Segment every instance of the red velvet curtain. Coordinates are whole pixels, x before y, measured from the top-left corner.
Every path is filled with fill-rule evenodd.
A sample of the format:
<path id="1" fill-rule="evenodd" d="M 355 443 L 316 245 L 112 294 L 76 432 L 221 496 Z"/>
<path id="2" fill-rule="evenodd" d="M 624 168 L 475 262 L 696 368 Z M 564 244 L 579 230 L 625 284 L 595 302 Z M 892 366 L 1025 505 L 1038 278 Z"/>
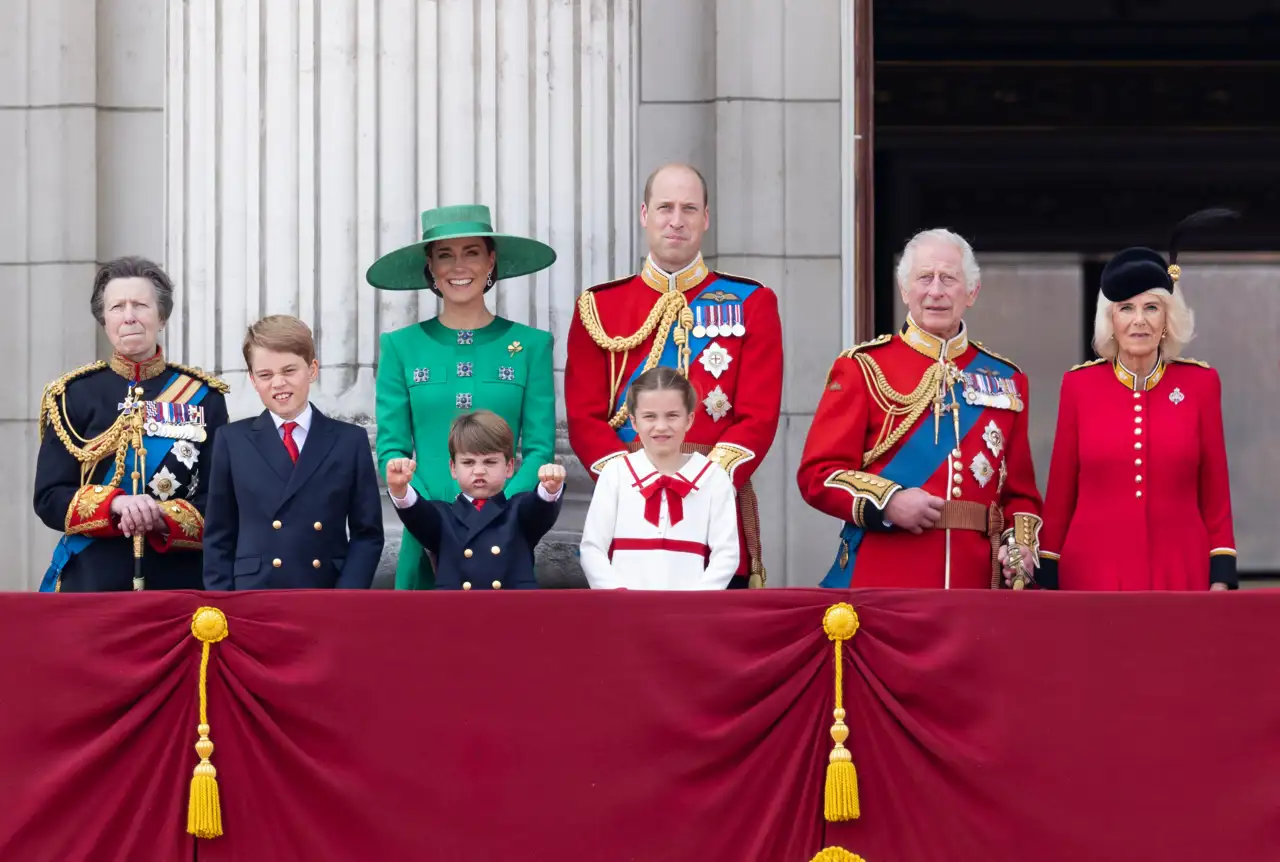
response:
<path id="1" fill-rule="evenodd" d="M 807 862 L 824 846 L 842 846 L 873 862 L 1147 860 L 1274 860 L 1280 844 L 1280 693 L 1267 669 L 1280 644 L 1280 593 L 1088 595 L 986 592 L 769 590 L 716 594 L 561 591 L 537 593 L 295 593 L 0 596 L 0 859 L 255 862 L 262 860 L 755 860 Z M 823 785 L 833 701 L 833 648 L 820 627 L 824 610 L 841 599 L 855 605 L 862 623 L 846 654 L 845 701 L 861 791 L 862 819 L 833 825 L 823 822 Z M 229 620 L 229 637 L 212 648 L 207 699 L 225 835 L 199 842 L 185 834 L 187 789 L 195 762 L 199 644 L 190 634 L 191 614 L 203 603 L 221 608 Z"/>

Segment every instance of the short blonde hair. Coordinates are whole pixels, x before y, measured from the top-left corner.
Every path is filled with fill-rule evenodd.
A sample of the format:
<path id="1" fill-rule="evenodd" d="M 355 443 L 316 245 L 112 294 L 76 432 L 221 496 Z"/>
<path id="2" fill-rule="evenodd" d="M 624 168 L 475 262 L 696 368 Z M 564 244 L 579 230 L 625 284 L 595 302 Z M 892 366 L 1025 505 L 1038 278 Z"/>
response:
<path id="1" fill-rule="evenodd" d="M 1160 343 L 1161 354 L 1168 359 L 1174 359 L 1181 355 L 1182 350 L 1194 337 L 1194 313 L 1188 305 L 1180 288 L 1175 284 L 1172 293 L 1160 286 L 1146 291 L 1159 296 L 1165 305 L 1167 331 Z M 1099 291 L 1094 327 L 1093 347 L 1098 356 L 1114 362 L 1120 346 L 1114 336 L 1113 309 L 1115 304 L 1109 300 Z"/>
<path id="2" fill-rule="evenodd" d="M 316 355 L 315 344 L 311 329 L 300 319 L 289 315 L 272 315 L 263 318 L 250 326 L 247 331 L 242 346 L 242 351 L 247 367 L 253 371 L 252 350 L 256 347 L 280 353 L 299 355 L 308 365 L 314 360 Z"/>

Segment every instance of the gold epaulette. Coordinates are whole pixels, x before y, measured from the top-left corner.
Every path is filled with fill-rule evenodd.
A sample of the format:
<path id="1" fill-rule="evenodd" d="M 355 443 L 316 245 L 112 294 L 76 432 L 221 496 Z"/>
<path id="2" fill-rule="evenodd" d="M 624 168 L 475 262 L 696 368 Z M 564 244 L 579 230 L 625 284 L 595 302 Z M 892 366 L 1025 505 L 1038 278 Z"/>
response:
<path id="1" fill-rule="evenodd" d="M 1068 371 L 1076 371 L 1081 369 L 1090 367 L 1109 362 L 1109 360 L 1102 358 L 1091 360 L 1072 366 Z"/>
<path id="2" fill-rule="evenodd" d="M 225 381 L 211 373 L 197 367 L 183 365 L 175 363 L 169 363 L 170 366 L 179 370 L 188 375 L 203 381 L 213 389 L 225 395 L 230 392 L 230 386 Z"/>
<path id="3" fill-rule="evenodd" d="M 45 386 L 42 396 L 38 420 L 38 436 L 42 440 L 51 415 L 51 411 L 56 410 L 56 399 L 64 394 L 69 383 L 75 379 L 106 368 L 108 363 L 100 360 L 76 368 L 57 378 Z"/>
<path id="4" fill-rule="evenodd" d="M 1171 361 L 1187 364 L 1191 364 L 1208 369 L 1212 367 L 1207 362 L 1188 357 L 1177 357 Z"/>
<path id="5" fill-rule="evenodd" d="M 892 340 L 893 335 L 882 335 L 856 345 L 840 353 L 838 358 L 852 359 L 856 353 L 887 343 Z"/>
<path id="6" fill-rule="evenodd" d="M 999 354 L 987 347 L 978 341 L 971 341 L 974 347 L 992 357 L 1008 364 L 1018 373 L 1022 373 L 1022 369 L 1018 365 L 1008 358 Z"/>

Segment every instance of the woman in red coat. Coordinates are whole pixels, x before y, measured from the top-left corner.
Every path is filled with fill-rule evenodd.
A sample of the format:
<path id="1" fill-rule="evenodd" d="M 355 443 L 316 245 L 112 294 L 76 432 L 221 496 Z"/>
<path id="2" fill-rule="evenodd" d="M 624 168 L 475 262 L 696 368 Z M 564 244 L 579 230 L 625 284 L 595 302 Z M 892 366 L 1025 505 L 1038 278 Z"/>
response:
<path id="1" fill-rule="evenodd" d="M 1238 585 L 1219 375 L 1205 363 L 1179 357 L 1182 346 L 1193 336 L 1193 316 L 1177 286 L 1176 242 L 1169 266 L 1157 252 L 1143 248 L 1129 248 L 1116 255 L 1103 270 L 1093 345 L 1102 358 L 1074 368 L 1064 375 L 1041 534 L 1041 586 L 1071 590 L 1226 590 Z"/>

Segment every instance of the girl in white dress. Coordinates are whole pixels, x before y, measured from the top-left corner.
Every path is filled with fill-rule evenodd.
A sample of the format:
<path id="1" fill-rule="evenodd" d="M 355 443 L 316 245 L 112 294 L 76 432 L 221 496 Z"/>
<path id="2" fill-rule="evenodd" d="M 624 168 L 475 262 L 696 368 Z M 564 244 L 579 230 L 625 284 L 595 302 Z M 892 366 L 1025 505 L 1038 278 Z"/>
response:
<path id="1" fill-rule="evenodd" d="M 739 544 L 734 485 L 725 471 L 701 454 L 681 451 L 684 440 L 694 420 L 697 398 L 693 385 L 676 370 L 661 365 L 638 376 L 628 391 L 626 407 L 642 448 L 636 452 L 609 460 L 601 471 L 587 515 L 580 548 L 582 565 L 590 587 L 662 590 L 724 589 L 738 569 Z"/>

